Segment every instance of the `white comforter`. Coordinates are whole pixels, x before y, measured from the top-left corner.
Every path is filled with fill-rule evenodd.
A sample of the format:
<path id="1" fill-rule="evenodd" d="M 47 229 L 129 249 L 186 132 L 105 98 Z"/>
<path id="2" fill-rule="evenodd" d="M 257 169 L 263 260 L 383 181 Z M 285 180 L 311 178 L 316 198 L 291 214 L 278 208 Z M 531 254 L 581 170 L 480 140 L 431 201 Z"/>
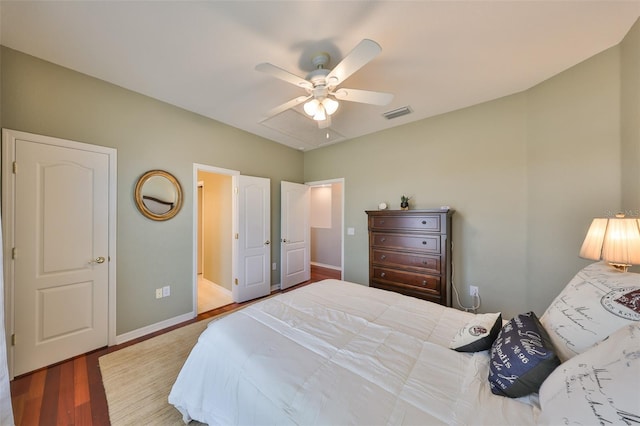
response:
<path id="1" fill-rule="evenodd" d="M 537 406 L 491 394 L 487 380 L 488 370 L 488 353 L 462 354 L 447 348 L 454 334 L 473 314 L 385 291 L 337 280 L 325 280 L 254 304 L 209 324 L 185 363 L 169 395 L 169 401 L 182 413 L 185 423 L 193 419 L 213 425 L 311 424 L 324 425 L 353 424 L 365 425 L 490 424 L 534 424 L 538 414 Z"/>

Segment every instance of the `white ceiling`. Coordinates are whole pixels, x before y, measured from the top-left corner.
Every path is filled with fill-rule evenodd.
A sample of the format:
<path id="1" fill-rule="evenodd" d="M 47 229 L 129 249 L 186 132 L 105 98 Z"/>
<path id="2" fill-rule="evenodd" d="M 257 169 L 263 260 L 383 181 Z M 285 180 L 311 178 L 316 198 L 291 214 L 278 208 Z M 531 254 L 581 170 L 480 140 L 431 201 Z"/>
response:
<path id="1" fill-rule="evenodd" d="M 624 1 L 266 1 L 62 1 L 1 1 L 0 42 L 4 45 L 183 108 L 292 147 L 307 150 L 415 121 L 522 91 L 620 42 L 640 15 L 640 0 Z M 301 89 L 253 69 L 258 63 L 269 62 L 303 77 L 312 69 L 310 58 L 319 51 L 329 52 L 334 66 L 364 37 L 380 43 L 383 52 L 346 81 L 344 87 L 394 93 L 392 104 L 382 107 L 343 101 L 329 129 L 319 130 L 313 121 L 294 109 L 261 123 L 264 112 L 304 93 Z M 414 113 L 387 121 L 381 113 L 407 105 Z"/>

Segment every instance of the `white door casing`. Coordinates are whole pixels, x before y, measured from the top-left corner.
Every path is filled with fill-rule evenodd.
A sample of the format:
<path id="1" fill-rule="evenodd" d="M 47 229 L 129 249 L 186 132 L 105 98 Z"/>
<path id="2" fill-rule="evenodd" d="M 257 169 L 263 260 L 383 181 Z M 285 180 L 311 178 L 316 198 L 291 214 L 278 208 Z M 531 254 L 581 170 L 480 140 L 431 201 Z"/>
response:
<path id="1" fill-rule="evenodd" d="M 282 181 L 281 186 L 281 289 L 285 289 L 310 279 L 310 187 L 306 185 Z"/>
<path id="2" fill-rule="evenodd" d="M 241 302 L 268 295 L 271 287 L 270 272 L 270 188 L 270 180 L 266 178 L 253 177 L 240 175 L 237 179 L 237 208 L 238 216 L 235 240 L 237 253 L 236 261 L 234 265 L 234 283 L 232 289 L 232 295 L 234 302 Z"/>
<path id="3" fill-rule="evenodd" d="M 115 339 L 115 250 L 115 150 L 53 138 L 4 130 L 3 134 L 4 154 L 7 158 L 3 162 L 3 189 L 11 193 L 3 197 L 3 209 L 10 217 L 4 226 L 10 229 L 5 250 L 10 249 L 16 254 L 10 264 L 8 282 L 13 296 L 11 330 L 14 335 L 12 377 L 105 346 Z M 12 168 L 16 173 L 8 173 L 7 168 Z M 14 169 L 9 162 L 17 164 Z"/>

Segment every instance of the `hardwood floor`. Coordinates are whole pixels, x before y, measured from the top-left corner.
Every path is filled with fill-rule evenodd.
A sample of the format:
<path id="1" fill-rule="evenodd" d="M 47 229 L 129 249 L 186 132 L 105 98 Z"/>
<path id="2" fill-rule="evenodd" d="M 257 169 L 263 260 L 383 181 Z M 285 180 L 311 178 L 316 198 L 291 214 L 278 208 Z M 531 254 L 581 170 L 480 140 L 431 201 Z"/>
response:
<path id="1" fill-rule="evenodd" d="M 98 362 L 99 357 L 199 320 L 205 319 L 244 305 L 233 303 L 198 315 L 195 319 L 120 345 L 102 348 L 60 363 L 15 378 L 11 383 L 11 391 L 15 425 L 110 425 L 108 409 Z M 284 291 L 285 292 L 323 279 L 340 277 L 339 271 L 312 266 L 310 280 Z"/>

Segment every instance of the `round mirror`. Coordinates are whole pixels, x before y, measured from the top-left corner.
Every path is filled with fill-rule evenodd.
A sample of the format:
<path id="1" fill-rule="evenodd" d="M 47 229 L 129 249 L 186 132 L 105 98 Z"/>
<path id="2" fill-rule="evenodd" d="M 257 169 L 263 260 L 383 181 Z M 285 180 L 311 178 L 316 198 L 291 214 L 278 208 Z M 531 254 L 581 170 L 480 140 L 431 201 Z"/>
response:
<path id="1" fill-rule="evenodd" d="M 161 221 L 170 219 L 176 215 L 180 209 L 182 204 L 182 192 L 180 184 L 175 177 L 166 171 L 158 170 L 151 170 L 142 175 L 138 180 L 135 189 L 135 201 L 138 208 L 143 215 L 153 220 Z"/>

